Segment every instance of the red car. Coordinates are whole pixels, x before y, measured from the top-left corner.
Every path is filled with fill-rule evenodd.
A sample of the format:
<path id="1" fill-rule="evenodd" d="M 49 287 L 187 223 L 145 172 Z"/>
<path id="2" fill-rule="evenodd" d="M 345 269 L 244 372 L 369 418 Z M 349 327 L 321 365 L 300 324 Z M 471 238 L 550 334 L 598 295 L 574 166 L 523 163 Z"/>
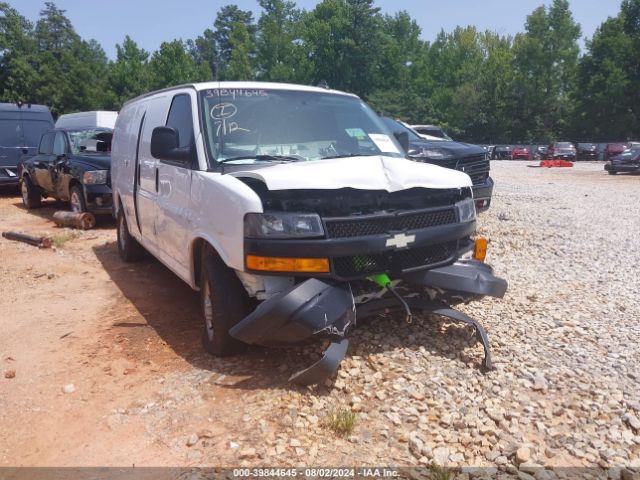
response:
<path id="1" fill-rule="evenodd" d="M 512 149 L 512 159 L 515 160 L 519 159 L 528 160 L 530 159 L 530 155 L 529 151 L 526 147 L 522 146 L 517 146 Z"/>
<path id="2" fill-rule="evenodd" d="M 626 143 L 608 143 L 605 152 L 605 160 L 609 160 L 610 158 L 618 155 L 624 152 L 627 148 Z"/>

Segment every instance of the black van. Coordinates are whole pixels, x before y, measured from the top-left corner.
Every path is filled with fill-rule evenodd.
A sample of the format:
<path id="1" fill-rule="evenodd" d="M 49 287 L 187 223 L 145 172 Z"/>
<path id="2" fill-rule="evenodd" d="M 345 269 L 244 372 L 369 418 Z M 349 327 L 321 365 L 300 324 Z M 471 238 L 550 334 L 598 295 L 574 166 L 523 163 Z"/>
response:
<path id="1" fill-rule="evenodd" d="M 54 126 L 53 118 L 48 107 L 40 105 L 5 103 L 0 103 L 0 186 L 7 185 L 17 185 L 19 180 L 17 169 L 18 162 L 23 155 L 32 155 L 37 153 L 37 148 L 42 134 Z"/>

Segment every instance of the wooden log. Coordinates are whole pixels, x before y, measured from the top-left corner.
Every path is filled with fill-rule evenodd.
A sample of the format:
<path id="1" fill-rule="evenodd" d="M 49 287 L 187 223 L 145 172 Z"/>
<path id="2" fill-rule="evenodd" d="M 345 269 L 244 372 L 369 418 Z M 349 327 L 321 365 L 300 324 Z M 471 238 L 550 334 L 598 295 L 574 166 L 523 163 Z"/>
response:
<path id="1" fill-rule="evenodd" d="M 10 240 L 18 241 L 42 248 L 50 248 L 52 244 L 51 240 L 45 237 L 38 237 L 11 231 L 2 232 L 2 236 L 7 239 Z"/>
<path id="2" fill-rule="evenodd" d="M 58 211 L 54 213 L 53 218 L 54 223 L 59 226 L 78 228 L 85 230 L 95 227 L 96 221 L 95 216 L 90 213 L 86 213 L 66 211 Z"/>

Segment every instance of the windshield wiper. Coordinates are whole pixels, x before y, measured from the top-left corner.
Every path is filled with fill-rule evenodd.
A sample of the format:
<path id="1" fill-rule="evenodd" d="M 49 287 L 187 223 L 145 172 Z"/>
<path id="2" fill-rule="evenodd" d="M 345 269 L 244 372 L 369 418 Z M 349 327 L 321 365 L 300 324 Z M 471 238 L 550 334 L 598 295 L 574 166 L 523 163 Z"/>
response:
<path id="1" fill-rule="evenodd" d="M 290 162 L 301 161 L 301 159 L 297 157 L 288 156 L 284 155 L 246 155 L 244 156 L 238 156 L 221 159 L 216 161 L 219 163 L 224 163 L 233 161 L 240 160 L 252 159 L 258 161 L 271 161 Z"/>
<path id="2" fill-rule="evenodd" d="M 371 154 L 353 153 L 350 153 L 346 154 L 340 154 L 328 156 L 321 157 L 321 160 L 328 159 L 342 158 L 353 157 L 358 157 L 363 156 L 361 157 L 373 156 L 377 156 L 377 154 Z"/>

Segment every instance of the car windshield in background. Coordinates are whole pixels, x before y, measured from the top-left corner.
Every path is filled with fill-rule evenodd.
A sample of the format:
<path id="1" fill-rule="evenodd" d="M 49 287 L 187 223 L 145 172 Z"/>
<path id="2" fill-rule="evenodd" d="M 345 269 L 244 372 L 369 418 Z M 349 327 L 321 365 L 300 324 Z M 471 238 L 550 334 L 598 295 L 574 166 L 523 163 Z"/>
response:
<path id="1" fill-rule="evenodd" d="M 211 158 L 220 163 L 252 163 L 266 161 L 301 161 L 353 156 L 381 155 L 404 158 L 401 147 L 376 114 L 361 100 L 352 96 L 319 92 L 267 89 L 211 89 L 201 92 L 203 123 L 205 127 L 205 139 Z"/>
<path id="2" fill-rule="evenodd" d="M 68 131 L 71 142 L 71 149 L 73 154 L 78 154 L 92 152 L 107 152 L 111 150 L 111 144 L 113 132 L 111 129 L 102 129 L 92 129 L 72 130 Z"/>
<path id="3" fill-rule="evenodd" d="M 558 142 L 560 143 L 556 143 L 555 146 L 557 148 L 573 148 L 573 145 L 569 142 Z"/>
<path id="4" fill-rule="evenodd" d="M 407 127 L 400 122 L 388 117 L 381 117 L 383 121 L 388 128 L 392 133 L 401 133 L 406 132 L 408 135 L 410 141 L 424 141 L 424 139 L 417 134 L 413 129 Z"/>

